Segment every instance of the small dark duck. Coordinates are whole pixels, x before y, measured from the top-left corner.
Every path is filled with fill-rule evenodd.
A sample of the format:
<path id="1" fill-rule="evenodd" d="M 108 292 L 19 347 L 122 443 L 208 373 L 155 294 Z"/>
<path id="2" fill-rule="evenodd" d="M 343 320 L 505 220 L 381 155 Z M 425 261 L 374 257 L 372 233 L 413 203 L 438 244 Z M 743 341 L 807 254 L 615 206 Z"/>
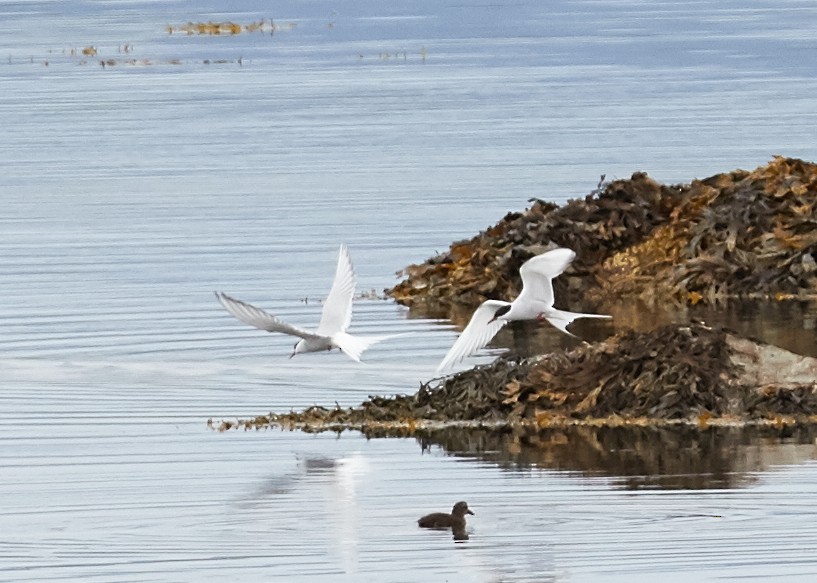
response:
<path id="1" fill-rule="evenodd" d="M 422 517 L 418 521 L 419 526 L 425 528 L 445 529 L 450 528 L 455 531 L 464 531 L 466 524 L 465 515 L 468 514 L 474 515 L 465 501 L 461 501 L 454 504 L 451 514 L 440 512 L 432 513 Z"/>

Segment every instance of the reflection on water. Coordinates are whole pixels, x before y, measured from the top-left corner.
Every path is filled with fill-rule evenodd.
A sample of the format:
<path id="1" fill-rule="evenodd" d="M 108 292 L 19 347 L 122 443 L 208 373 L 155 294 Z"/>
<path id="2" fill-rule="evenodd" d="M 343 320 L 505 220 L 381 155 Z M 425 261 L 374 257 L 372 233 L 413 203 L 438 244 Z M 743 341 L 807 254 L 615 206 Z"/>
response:
<path id="1" fill-rule="evenodd" d="M 805 356 L 817 356 L 817 344 L 814 339 L 817 320 L 817 301 L 775 301 L 741 300 L 718 306 L 668 306 L 648 308 L 637 304 L 618 304 L 607 308 L 617 321 L 626 322 L 627 326 L 639 330 L 649 330 L 661 325 L 697 319 L 711 326 L 725 326 L 741 335 L 760 340 Z"/>
<path id="2" fill-rule="evenodd" d="M 762 341 L 802 355 L 817 357 L 816 331 L 817 327 L 817 301 L 779 301 L 737 300 L 723 305 L 715 306 L 655 305 L 649 306 L 636 302 L 622 302 L 601 306 L 569 305 L 568 309 L 611 314 L 612 320 L 585 319 L 576 321 L 570 328 L 580 338 L 590 342 L 603 340 L 620 329 L 651 330 L 666 324 L 687 322 L 692 319 L 702 321 L 710 326 L 723 326 L 741 335 Z M 576 346 L 578 340 L 562 334 L 548 324 L 526 321 L 512 323 L 499 333 L 490 345 L 510 349 L 523 357 Z M 458 306 L 449 308 L 436 305 L 419 305 L 411 308 L 409 318 L 449 318 L 460 329 L 464 328 L 473 313 L 473 308 Z"/>
<path id="3" fill-rule="evenodd" d="M 535 430 L 520 428 L 501 430 L 450 428 L 426 432 L 418 439 L 424 451 L 438 446 L 454 456 L 477 458 L 494 463 L 504 469 L 523 470 L 535 467 L 610 476 L 624 488 L 700 489 L 745 487 L 756 480 L 755 474 L 778 464 L 799 463 L 817 457 L 817 427 L 754 428 L 710 427 L 704 430 L 692 427 L 574 427 Z"/>
<path id="4" fill-rule="evenodd" d="M 245 499 L 246 505 L 250 506 L 260 503 L 269 497 L 288 494 L 298 488 L 303 480 L 333 481 L 337 484 L 339 500 L 346 500 L 354 497 L 355 482 L 368 471 L 367 461 L 358 454 L 337 459 L 323 456 L 298 456 L 298 463 L 295 469 L 269 477 L 266 481 Z"/>

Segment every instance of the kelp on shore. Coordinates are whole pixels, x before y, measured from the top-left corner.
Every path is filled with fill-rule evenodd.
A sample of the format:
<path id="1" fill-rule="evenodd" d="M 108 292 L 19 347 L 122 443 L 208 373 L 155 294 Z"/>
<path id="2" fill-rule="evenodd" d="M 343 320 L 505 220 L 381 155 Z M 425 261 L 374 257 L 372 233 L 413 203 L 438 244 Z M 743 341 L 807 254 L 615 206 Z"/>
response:
<path id="1" fill-rule="evenodd" d="M 510 426 L 551 427 L 571 425 L 751 424 L 809 423 L 817 421 L 817 359 L 796 355 L 780 348 L 741 338 L 721 329 L 713 329 L 701 324 L 674 325 L 647 332 L 625 331 L 603 342 L 516 362 L 502 357 L 493 363 L 422 385 L 416 394 L 387 397 L 372 396 L 356 408 L 310 406 L 307 410 L 212 425 L 221 429 L 275 426 L 313 431 L 357 429 L 369 435 L 400 432 L 410 436 L 416 429 L 457 424 L 490 427 Z"/>
<path id="2" fill-rule="evenodd" d="M 471 239 L 454 243 L 447 252 L 403 269 L 404 280 L 385 292 L 397 301 L 410 306 L 426 302 L 444 305 L 475 305 L 486 299 L 513 299 L 521 286 L 517 271 L 525 260 L 554 246 L 565 246 L 577 252 L 577 261 L 555 282 L 556 296 L 579 294 L 593 305 L 625 296 L 650 302 L 670 300 L 683 303 L 714 302 L 737 297 L 776 298 L 817 298 L 817 165 L 798 159 L 778 157 L 751 172 L 738 170 L 682 185 L 661 185 L 643 173 L 634 173 L 630 179 L 603 183 L 584 198 L 572 200 L 561 206 L 537 200 L 526 211 L 509 213 L 500 221 Z"/>

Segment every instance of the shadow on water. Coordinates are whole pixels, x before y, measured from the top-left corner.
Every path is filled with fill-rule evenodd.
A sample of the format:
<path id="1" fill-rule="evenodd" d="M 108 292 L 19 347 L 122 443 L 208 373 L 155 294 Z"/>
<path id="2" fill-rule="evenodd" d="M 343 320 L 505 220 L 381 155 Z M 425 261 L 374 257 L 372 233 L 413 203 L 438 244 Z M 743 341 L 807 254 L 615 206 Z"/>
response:
<path id="1" fill-rule="evenodd" d="M 575 427 L 535 430 L 519 428 L 504 430 L 450 428 L 424 432 L 416 437 L 424 451 L 439 447 L 452 456 L 478 459 L 493 463 L 506 470 L 523 471 L 538 468 L 582 473 L 589 476 L 610 476 L 621 487 L 628 489 L 710 489 L 744 487 L 754 483 L 757 474 L 777 465 L 796 464 L 817 457 L 817 427 L 756 428 L 712 427 L 705 429 L 690 427 Z"/>

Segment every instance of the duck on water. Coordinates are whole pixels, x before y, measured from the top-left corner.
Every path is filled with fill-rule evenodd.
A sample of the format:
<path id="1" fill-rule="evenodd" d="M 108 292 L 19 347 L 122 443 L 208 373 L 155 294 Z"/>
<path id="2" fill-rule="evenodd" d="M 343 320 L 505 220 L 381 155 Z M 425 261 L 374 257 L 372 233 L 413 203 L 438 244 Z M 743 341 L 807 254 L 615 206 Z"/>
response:
<path id="1" fill-rule="evenodd" d="M 451 528 L 454 535 L 455 540 L 467 539 L 465 514 L 475 515 L 468 507 L 467 502 L 463 501 L 459 501 L 454 505 L 451 513 L 437 512 L 426 515 L 417 520 L 418 524 L 421 528 L 442 529 L 446 529 Z"/>

